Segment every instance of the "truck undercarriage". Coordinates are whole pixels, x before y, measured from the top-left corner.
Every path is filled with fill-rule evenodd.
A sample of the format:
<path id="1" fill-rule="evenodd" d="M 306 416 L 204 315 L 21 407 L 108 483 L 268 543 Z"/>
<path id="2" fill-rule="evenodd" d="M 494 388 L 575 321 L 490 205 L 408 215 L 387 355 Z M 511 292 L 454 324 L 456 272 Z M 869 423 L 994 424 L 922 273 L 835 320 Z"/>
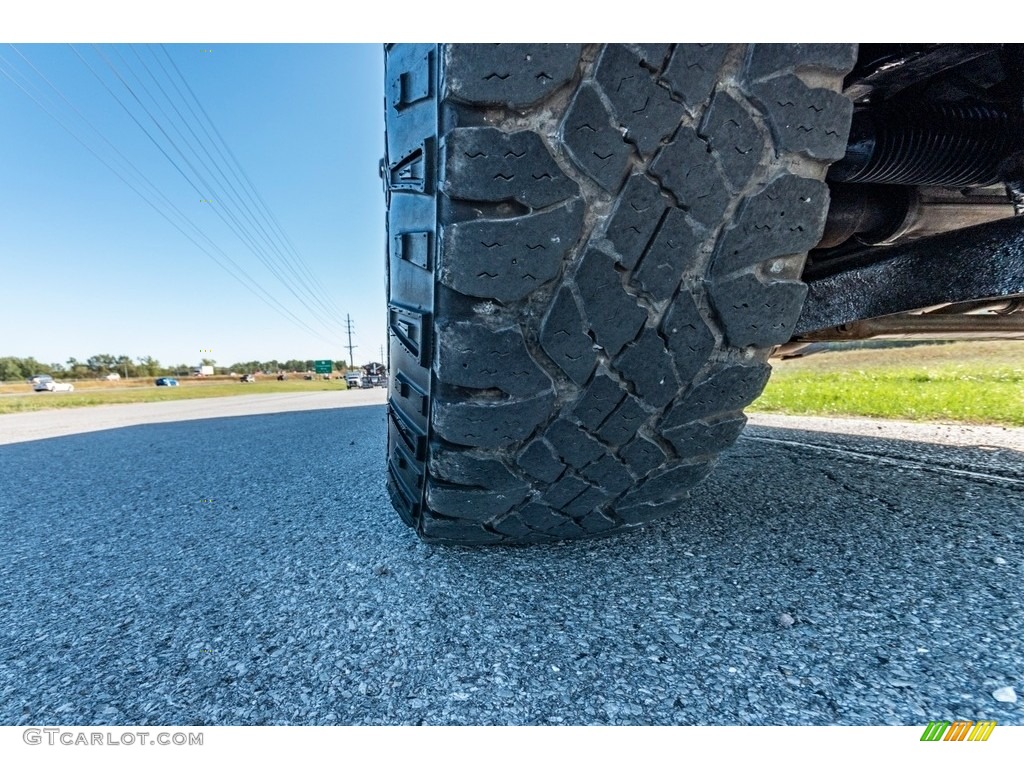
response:
<path id="1" fill-rule="evenodd" d="M 802 277 L 810 289 L 792 341 L 779 349 L 784 355 L 809 342 L 879 338 L 1024 338 L 1024 220 L 1017 218 L 1024 210 L 1024 46 L 968 44 L 926 45 L 860 45 L 857 64 L 844 81 L 843 92 L 855 105 L 846 156 L 831 166 L 827 177 L 831 201 L 821 242 L 809 254 Z"/>

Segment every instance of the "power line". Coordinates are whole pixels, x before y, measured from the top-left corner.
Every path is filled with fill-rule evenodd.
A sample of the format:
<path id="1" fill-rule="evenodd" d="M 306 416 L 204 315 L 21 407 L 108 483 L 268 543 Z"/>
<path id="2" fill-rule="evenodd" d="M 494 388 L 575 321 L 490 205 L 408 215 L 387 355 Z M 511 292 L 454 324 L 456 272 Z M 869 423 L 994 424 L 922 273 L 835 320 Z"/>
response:
<path id="1" fill-rule="evenodd" d="M 66 96 L 29 61 L 19 50 L 12 45 L 10 47 L 36 71 L 40 76 L 83 121 L 139 176 L 143 183 L 148 184 L 166 204 L 216 250 L 233 267 L 234 272 L 205 247 L 198 242 L 164 211 L 130 181 L 116 168 L 96 151 L 59 117 L 42 103 L 40 99 L 15 79 L 11 72 L 19 75 L 32 87 L 31 82 L 5 59 L 0 55 L 0 61 L 12 72 L 0 67 L 0 72 L 61 127 L 148 205 L 219 266 L 258 298 L 287 319 L 298 324 L 323 341 L 332 343 L 292 313 L 264 289 L 240 267 L 193 222 L 162 194 L 156 186 L 133 164 L 68 100 Z"/>
<path id="2" fill-rule="evenodd" d="M 157 148 L 198 195 L 203 196 L 203 192 L 195 184 L 124 103 L 72 45 L 68 45 L 94 76 Z M 192 170 L 196 172 L 194 167 L 170 138 L 116 69 L 97 48 L 93 46 L 125 87 L 171 144 L 175 148 Z M 214 208 L 214 212 L 244 244 L 245 239 L 224 217 L 218 209 Z M 303 321 L 299 321 L 303 326 L 316 334 L 322 341 L 327 339 L 319 332 L 315 331 Z M 293 295 L 302 303 L 301 299 L 292 291 Z M 293 313 L 287 311 L 295 317 Z M 338 343 L 334 341 L 328 343 Z"/>
<path id="3" fill-rule="evenodd" d="M 202 184 L 209 189 L 213 186 L 206 180 L 156 118 L 109 59 L 94 45 L 95 50 L 168 142 Z M 245 229 L 231 210 L 225 206 L 225 211 L 232 220 L 228 221 L 218 206 L 211 206 L 214 212 L 235 235 L 246 244 L 257 257 L 300 303 L 305 302 L 255 245 L 248 233 L 239 231 Z M 72 45 L 74 51 L 124 110 L 192 188 L 202 199 L 206 195 L 164 149 L 154 137 L 98 75 Z M 327 328 L 328 333 L 335 333 L 318 315 L 317 319 Z M 149 94 L 143 83 L 142 88 Z"/>
<path id="4" fill-rule="evenodd" d="M 160 44 L 161 49 L 194 101 L 227 152 L 241 176 L 249 186 L 241 185 L 246 192 L 251 191 L 275 226 L 279 239 L 288 246 L 298 265 L 321 291 L 329 304 L 337 313 L 340 318 L 341 310 L 333 301 L 316 276 L 309 268 L 278 221 L 272 210 L 266 203 L 231 149 L 193 91 L 164 45 Z M 234 175 L 234 168 L 228 163 L 229 168 Z M 202 120 L 198 123 L 202 126 Z M 217 147 L 216 141 L 213 146 Z"/>
<path id="5" fill-rule="evenodd" d="M 258 220 L 258 216 L 242 198 L 233 184 L 211 153 L 202 139 L 194 130 L 175 102 L 134 46 L 129 46 L 137 59 L 196 143 L 210 161 L 224 183 L 217 195 L 224 194 L 224 199 L 230 200 L 258 231 L 264 243 L 280 257 L 280 262 L 294 277 L 298 290 L 302 291 L 329 316 L 333 313 L 302 276 L 298 274 L 278 245 L 272 241 L 262 223 Z M 159 106 L 159 102 L 142 83 L 141 78 L 115 48 L 115 52 L 129 70 L 136 78 L 164 116 L 207 171 L 213 179 L 214 173 L 188 140 L 175 125 L 170 116 Z M 209 139 L 209 134 L 175 83 L 169 77 L 169 81 Z M 274 259 L 268 252 L 264 264 L 283 282 L 288 282 L 271 266 Z M 250 236 L 250 244 L 256 249 L 255 238 Z M 241 223 L 233 216 L 234 221 L 242 228 Z"/>

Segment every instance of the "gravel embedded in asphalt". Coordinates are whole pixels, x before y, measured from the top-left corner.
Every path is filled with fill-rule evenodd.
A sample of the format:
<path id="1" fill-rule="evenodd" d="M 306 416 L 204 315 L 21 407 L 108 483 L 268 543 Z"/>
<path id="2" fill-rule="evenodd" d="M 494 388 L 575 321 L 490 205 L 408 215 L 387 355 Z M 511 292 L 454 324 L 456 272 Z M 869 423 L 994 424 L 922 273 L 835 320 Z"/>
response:
<path id="1" fill-rule="evenodd" d="M 800 420 L 752 427 L 674 519 L 609 539 L 525 548 L 473 550 L 422 545 L 391 509 L 384 487 L 385 408 L 373 405 L 121 427 L 0 446 L 0 611 L 0 724 L 80 725 L 349 724 L 922 724 L 934 719 L 995 719 L 1001 724 L 1024 724 L 1024 705 L 993 696 L 1000 689 L 1024 690 L 1024 453 L 1008 448 L 932 445 L 928 441 L 799 430 Z"/>

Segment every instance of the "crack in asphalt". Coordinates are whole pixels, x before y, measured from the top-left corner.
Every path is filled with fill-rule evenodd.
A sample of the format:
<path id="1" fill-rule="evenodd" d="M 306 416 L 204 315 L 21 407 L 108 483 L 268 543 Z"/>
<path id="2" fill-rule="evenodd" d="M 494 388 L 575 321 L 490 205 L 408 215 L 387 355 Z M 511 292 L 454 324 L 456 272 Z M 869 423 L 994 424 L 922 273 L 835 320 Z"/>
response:
<path id="1" fill-rule="evenodd" d="M 953 475 L 983 482 L 991 482 L 1015 486 L 1024 486 L 1024 480 L 1016 478 L 955 468 L 944 465 L 939 466 L 876 454 L 799 441 L 748 435 L 741 435 L 741 440 L 769 443 L 842 455 L 875 463 L 922 471 Z"/>

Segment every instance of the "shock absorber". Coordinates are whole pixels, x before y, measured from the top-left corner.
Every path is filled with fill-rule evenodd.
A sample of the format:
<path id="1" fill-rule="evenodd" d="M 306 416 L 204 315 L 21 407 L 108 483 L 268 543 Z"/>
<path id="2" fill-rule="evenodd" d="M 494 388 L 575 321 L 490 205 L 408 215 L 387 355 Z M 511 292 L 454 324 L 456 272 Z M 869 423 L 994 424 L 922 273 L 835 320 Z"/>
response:
<path id="1" fill-rule="evenodd" d="M 895 107 L 869 108 L 855 112 L 845 157 L 833 165 L 828 174 L 829 182 L 955 187 L 986 186 L 1000 181 L 999 165 L 1008 157 L 1024 149 L 1024 117 L 993 106 L 983 105 L 922 103 Z"/>

